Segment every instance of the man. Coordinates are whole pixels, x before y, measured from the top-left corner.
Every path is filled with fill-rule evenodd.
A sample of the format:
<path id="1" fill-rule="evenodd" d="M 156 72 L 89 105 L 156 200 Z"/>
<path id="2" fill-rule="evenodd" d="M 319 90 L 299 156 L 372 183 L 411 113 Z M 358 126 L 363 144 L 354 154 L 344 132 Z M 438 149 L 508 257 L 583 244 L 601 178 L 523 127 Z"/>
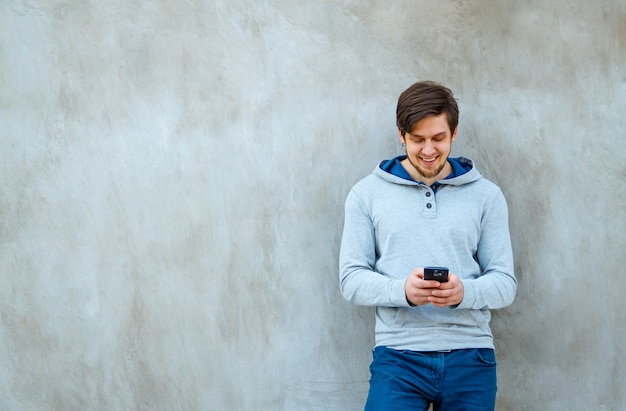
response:
<path id="1" fill-rule="evenodd" d="M 516 289 L 506 201 L 499 188 L 480 174 L 471 160 L 463 157 L 450 158 L 451 145 L 457 139 L 458 107 L 450 89 L 432 82 L 417 82 L 400 95 L 397 107 L 398 136 L 407 154 L 380 163 L 373 172 L 355 185 L 346 198 L 344 227 L 340 255 L 340 286 L 343 296 L 353 303 L 376 307 L 376 345 L 371 366 L 370 388 L 365 411 L 427 410 L 431 403 L 436 410 L 494 410 L 496 394 L 496 368 L 493 339 L 489 324 L 490 310 L 505 307 L 514 301 Z M 449 269 L 448 281 L 424 280 L 424 268 L 428 266 L 443 266 Z"/>

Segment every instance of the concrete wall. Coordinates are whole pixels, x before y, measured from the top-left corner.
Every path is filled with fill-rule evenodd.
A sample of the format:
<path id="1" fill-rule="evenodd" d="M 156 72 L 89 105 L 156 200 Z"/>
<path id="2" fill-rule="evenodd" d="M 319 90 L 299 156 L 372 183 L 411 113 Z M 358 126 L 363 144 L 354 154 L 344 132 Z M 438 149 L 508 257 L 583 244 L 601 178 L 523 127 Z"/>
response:
<path id="1" fill-rule="evenodd" d="M 499 361 L 498 410 L 626 410 L 623 295 L 625 291 L 626 147 L 623 129 L 626 106 L 626 6 L 622 0 L 578 1 L 261 1 L 52 1 L 3 0 L 0 11 L 0 410 L 360 410 L 367 392 L 374 312 L 345 303 L 337 290 L 337 259 L 344 199 L 352 184 L 371 171 L 378 161 L 401 152 L 394 131 L 397 94 L 417 79 L 433 79 L 451 86 L 461 102 L 461 124 L 455 153 L 473 157 L 484 174 L 499 183 L 508 198 L 520 289 L 515 305 L 494 315 Z"/>

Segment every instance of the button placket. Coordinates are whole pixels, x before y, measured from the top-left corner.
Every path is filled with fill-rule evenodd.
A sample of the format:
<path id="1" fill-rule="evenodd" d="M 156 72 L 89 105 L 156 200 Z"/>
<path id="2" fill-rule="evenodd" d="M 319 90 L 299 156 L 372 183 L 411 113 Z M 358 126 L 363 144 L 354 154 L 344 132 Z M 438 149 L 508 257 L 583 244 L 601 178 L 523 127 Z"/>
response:
<path id="1" fill-rule="evenodd" d="M 425 187 L 424 197 L 424 207 L 422 210 L 422 217 L 436 218 L 436 208 L 435 197 L 434 193 L 430 187 Z"/>

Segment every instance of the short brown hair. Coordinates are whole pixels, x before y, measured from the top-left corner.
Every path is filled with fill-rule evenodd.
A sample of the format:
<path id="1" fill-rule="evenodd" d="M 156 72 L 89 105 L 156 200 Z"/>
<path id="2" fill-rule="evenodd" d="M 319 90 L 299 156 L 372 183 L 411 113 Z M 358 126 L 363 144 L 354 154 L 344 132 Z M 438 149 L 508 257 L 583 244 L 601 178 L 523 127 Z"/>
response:
<path id="1" fill-rule="evenodd" d="M 459 111 L 457 103 L 450 89 L 431 81 L 416 82 L 403 92 L 399 97 L 396 111 L 397 119 L 397 126 L 403 135 L 412 130 L 419 121 L 426 117 L 436 116 L 446 112 L 450 132 L 453 134 L 458 124 Z"/>

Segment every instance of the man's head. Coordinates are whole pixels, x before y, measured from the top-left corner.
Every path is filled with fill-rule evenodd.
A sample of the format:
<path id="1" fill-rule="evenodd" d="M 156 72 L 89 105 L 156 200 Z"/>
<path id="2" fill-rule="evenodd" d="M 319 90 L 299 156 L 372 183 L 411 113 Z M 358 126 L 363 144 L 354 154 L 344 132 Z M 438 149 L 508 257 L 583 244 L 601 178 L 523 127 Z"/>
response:
<path id="1" fill-rule="evenodd" d="M 458 114 L 458 106 L 450 90 L 433 82 L 420 82 L 414 84 L 401 94 L 399 98 L 397 112 L 398 138 L 405 147 L 406 159 L 402 160 L 403 165 L 413 179 L 429 185 L 443 178 L 452 171 L 452 166 L 447 161 L 457 134 Z"/>
<path id="2" fill-rule="evenodd" d="M 428 81 L 414 83 L 399 96 L 397 107 L 397 126 L 402 136 L 408 132 L 410 133 L 419 121 L 426 117 L 439 115 L 445 112 L 451 135 L 455 133 L 458 122 L 459 112 L 457 103 L 450 89 L 436 83 Z"/>

